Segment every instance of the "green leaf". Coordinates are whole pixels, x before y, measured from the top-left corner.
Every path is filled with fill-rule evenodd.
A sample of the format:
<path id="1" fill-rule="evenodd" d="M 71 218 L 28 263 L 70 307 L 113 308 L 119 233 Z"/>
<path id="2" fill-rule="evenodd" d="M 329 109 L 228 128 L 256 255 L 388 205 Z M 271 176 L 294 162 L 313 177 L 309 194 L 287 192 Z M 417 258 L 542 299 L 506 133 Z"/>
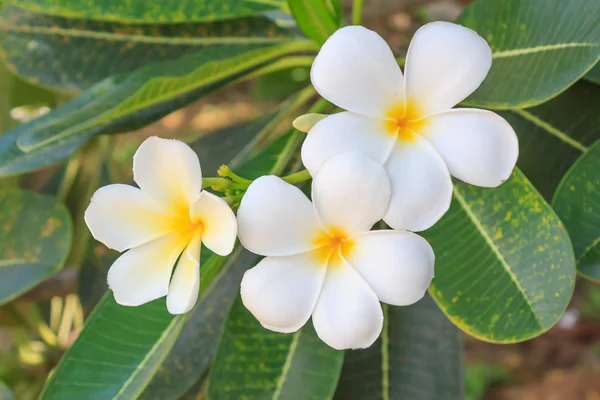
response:
<path id="1" fill-rule="evenodd" d="M 211 368 L 207 392 L 210 399 L 238 399 L 242 398 L 265 399 L 329 399 L 333 397 L 342 365 L 344 353 L 330 348 L 319 339 L 310 322 L 294 334 L 283 334 L 270 331 L 264 328 L 245 307 L 238 295 L 229 314 L 216 358 Z"/>
<path id="2" fill-rule="evenodd" d="M 384 304 L 384 327 L 381 337 L 370 347 L 363 350 L 347 351 L 335 398 L 342 400 L 384 399 L 395 400 L 407 399 L 416 400 L 464 400 L 464 382 L 463 339 L 462 334 L 445 316 L 427 294 L 422 300 L 412 306 L 404 307 L 393 307 Z"/>
<path id="3" fill-rule="evenodd" d="M 79 97 L 54 110 L 47 115 L 15 128 L 0 138 L 0 176 L 18 174 L 48 165 L 68 156 L 92 136 L 101 133 L 114 133 L 132 130 L 153 122 L 167 114 L 261 67 L 286 54 L 312 48 L 314 44 L 300 40 L 276 46 L 255 45 L 247 46 L 234 46 L 226 51 L 215 47 L 172 61 L 148 65 L 131 74 L 111 77 L 95 85 Z"/>
<path id="4" fill-rule="evenodd" d="M 535 187 L 550 202 L 558 184 L 569 167 L 594 141 L 600 138 L 600 114 L 597 109 L 600 102 L 600 86 L 583 81 L 579 81 L 565 92 L 548 102 L 536 107 L 527 109 L 519 109 L 499 112 L 511 125 L 515 130 L 519 139 L 519 154 L 518 165 Z"/>
<path id="5" fill-rule="evenodd" d="M 0 304 L 7 302 L 41 282 L 59 270 L 65 261 L 70 249 L 72 237 L 72 227 L 70 215 L 64 205 L 52 197 L 21 190 L 0 191 Z"/>
<path id="6" fill-rule="evenodd" d="M 575 279 L 575 264 L 572 247 L 564 227 L 552 209 L 519 170 L 515 169 L 512 176 L 498 188 L 493 189 L 476 187 L 455 181 L 454 197 L 449 211 L 435 226 L 423 233 L 432 245 L 436 255 L 435 277 L 429 292 L 452 322 L 468 334 L 485 341 L 503 343 L 519 342 L 540 335 L 554 325 L 563 313 L 572 295 Z"/>
<path id="7" fill-rule="evenodd" d="M 305 35 L 320 44 L 323 44 L 331 34 L 337 30 L 340 26 L 333 9 L 328 5 L 326 0 L 288 0 L 288 4 L 293 15 L 298 25 Z"/>
<path id="8" fill-rule="evenodd" d="M 284 8 L 285 0 L 209 0 L 187 1 L 156 0 L 149 2 L 144 0 L 120 1 L 92 0 L 81 2 L 69 0 L 8 0 L 5 2 L 31 11 L 64 17 L 108 21 L 146 23 L 174 23 L 196 21 L 213 21 L 254 15 Z"/>
<path id="9" fill-rule="evenodd" d="M 493 51 L 493 62 L 491 70 L 483 83 L 464 103 L 469 105 L 497 109 L 530 107 L 545 102 L 563 91 L 588 72 L 600 58 L 600 2 L 591 2 L 587 0 L 478 0 L 468 7 L 456 22 L 476 31 L 487 40 Z"/>
<path id="10" fill-rule="evenodd" d="M 553 203 L 554 208 L 567 228 L 573 244 L 578 270 L 585 277 L 600 283 L 600 144 L 599 140 L 570 168 L 557 189 Z"/>
<path id="11" fill-rule="evenodd" d="M 68 19 L 33 13 L 16 7 L 6 6 L 0 12 L 0 48 L 8 65 L 18 74 L 34 82 L 71 92 L 81 91 L 107 77 L 133 71 L 150 63 L 177 59 L 204 50 L 214 53 L 216 48 L 226 55 L 232 49 L 247 45 L 274 44 L 290 40 L 289 34 L 267 18 L 259 16 L 207 23 L 171 24 L 167 25 L 131 24 Z"/>
<path id="12" fill-rule="evenodd" d="M 243 249 L 237 258 L 211 287 L 210 291 L 206 293 L 202 301 L 189 315 L 175 343 L 158 371 L 139 399 L 146 400 L 176 399 L 185 393 L 200 379 L 205 375 L 212 360 L 217 350 L 223 326 L 232 303 L 239 291 L 240 282 L 245 271 L 256 262 L 257 256 Z"/>
<path id="13" fill-rule="evenodd" d="M 595 83 L 600 85 L 600 62 L 599 62 L 592 68 L 584 78 L 591 82 Z"/>

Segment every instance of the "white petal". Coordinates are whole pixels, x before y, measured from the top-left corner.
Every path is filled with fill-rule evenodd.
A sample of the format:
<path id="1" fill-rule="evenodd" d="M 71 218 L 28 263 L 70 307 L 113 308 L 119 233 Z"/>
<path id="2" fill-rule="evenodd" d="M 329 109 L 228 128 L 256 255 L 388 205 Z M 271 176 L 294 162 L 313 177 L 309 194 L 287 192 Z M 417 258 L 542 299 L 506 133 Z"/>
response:
<path id="1" fill-rule="evenodd" d="M 413 304 L 423 297 L 434 276 L 434 254 L 432 248 L 426 240 L 414 233 L 402 231 L 382 230 L 368 232 L 354 237 L 352 249 L 345 255 L 348 262 L 365 280 L 377 295 L 380 301 L 393 305 L 402 306 Z"/>
<path id="2" fill-rule="evenodd" d="M 94 238 L 107 246 L 120 252 L 133 247 L 141 245 L 175 230 L 177 226 L 177 222 L 175 218 L 147 196 L 139 189 L 128 185 L 118 184 L 113 184 L 98 189 L 94 194 L 84 216 L 85 221 Z"/>
<path id="3" fill-rule="evenodd" d="M 364 348 L 369 347 L 377 338 L 382 330 L 383 322 L 383 315 L 381 307 L 376 295 L 369 286 L 352 267 L 340 261 L 339 257 L 332 257 L 333 261 L 329 265 L 322 291 L 313 313 L 313 323 L 318 336 L 331 347 L 338 350 Z"/>
<path id="4" fill-rule="evenodd" d="M 190 204 L 198 197 L 202 186 L 202 175 L 198 157 L 188 145 L 180 141 L 155 137 L 150 137 L 143 142 L 135 153 L 133 165 L 134 180 L 144 192 L 153 199 L 167 207 L 180 211 L 184 209 L 186 213 Z"/>
<path id="5" fill-rule="evenodd" d="M 254 181 L 249 187 L 242 200 L 238 212 L 238 232 L 241 243 L 250 251 L 257 254 L 271 256 L 281 256 L 298 254 L 316 248 L 318 244 L 314 243 L 315 238 L 322 230 L 318 222 L 311 202 L 298 188 L 287 183 L 275 176 L 262 176 Z"/>
<path id="6" fill-rule="evenodd" d="M 296 331 L 304 325 L 310 317 L 320 293 L 326 267 L 314 253 L 308 252 L 297 255 L 281 257 L 267 257 L 245 273 L 241 283 L 241 297 L 245 306 L 257 319 L 264 327 L 274 331 L 288 333 Z"/>
<path id="7" fill-rule="evenodd" d="M 420 28 L 415 34 L 410 44 L 407 54 L 405 73 L 405 93 L 407 101 L 413 102 L 424 115 L 452 108 L 478 88 L 485 78 L 491 66 L 492 60 L 492 52 L 487 42 L 474 31 L 456 24 L 441 21 L 427 24 Z"/>
<path id="8" fill-rule="evenodd" d="M 349 152 L 336 155 L 326 160 L 318 170 L 313 179 L 312 190 L 313 203 L 318 217 L 324 229 L 331 233 L 335 231 L 350 235 L 367 231 L 384 216 L 389 204 L 391 191 L 388 177 L 382 165 L 356 152 Z"/>
<path id="9" fill-rule="evenodd" d="M 108 284 L 113 293 L 117 303 L 127 306 L 138 306 L 167 295 L 172 269 L 178 257 L 187 243 L 184 237 L 178 233 L 173 233 L 129 250 L 118 258 L 109 269 L 108 276 Z"/>
<path id="10" fill-rule="evenodd" d="M 452 195 L 452 182 L 447 168 L 442 158 L 428 141 L 416 134 L 413 141 L 398 141 L 385 166 L 390 178 L 392 193 L 389 208 L 383 220 L 394 229 L 403 230 L 420 231 L 429 228 L 441 218 L 449 208 Z"/>
<path id="11" fill-rule="evenodd" d="M 204 229 L 202 236 L 202 241 L 206 247 L 215 253 L 222 256 L 230 254 L 233 249 L 237 235 L 237 224 L 235 216 L 228 204 L 221 198 L 213 194 L 203 190 L 200 195 L 190 207 L 190 217 L 193 223 L 202 222 Z"/>
<path id="12" fill-rule="evenodd" d="M 201 248 L 201 235 L 196 235 L 190 242 L 182 253 L 174 271 L 168 290 L 166 302 L 168 311 L 172 314 L 182 314 L 186 313 L 192 309 L 196 302 L 199 294 L 200 274 L 200 269 L 199 264 Z"/>
<path id="13" fill-rule="evenodd" d="M 455 109 L 429 116 L 426 120 L 422 133 L 433 145 L 443 158 L 451 174 L 457 178 L 474 185 L 486 187 L 496 187 L 506 180 L 510 176 L 518 158 L 518 140 L 514 131 L 507 121 L 498 115 L 490 111 L 475 109 Z"/>
<path id="14" fill-rule="evenodd" d="M 311 79 L 312 83 L 321 96 L 338 106 L 347 110 L 367 116 L 378 118 L 385 117 L 386 112 L 391 108 L 402 104 L 402 86 L 403 82 L 402 73 L 389 46 L 377 33 L 360 26 L 348 26 L 338 30 L 325 42 L 313 63 L 311 71 Z"/>
<path id="15" fill-rule="evenodd" d="M 331 115 L 320 121 L 310 130 L 302 146 L 301 154 L 303 163 L 307 169 L 313 176 L 322 163 L 331 156 L 346 151 L 356 151 L 380 163 L 384 163 L 392 149 L 396 139 L 396 135 L 390 135 L 383 127 L 384 123 L 380 120 L 365 117 L 349 112 L 343 112 Z"/>

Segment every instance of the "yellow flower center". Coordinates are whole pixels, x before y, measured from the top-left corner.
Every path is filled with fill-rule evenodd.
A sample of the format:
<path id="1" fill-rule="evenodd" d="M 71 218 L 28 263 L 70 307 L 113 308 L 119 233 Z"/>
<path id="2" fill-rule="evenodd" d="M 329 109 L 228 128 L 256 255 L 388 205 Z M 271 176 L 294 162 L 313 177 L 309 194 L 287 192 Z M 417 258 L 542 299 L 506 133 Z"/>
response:
<path id="1" fill-rule="evenodd" d="M 204 230 L 204 223 L 199 217 L 195 220 L 190 219 L 189 210 L 185 210 L 181 209 L 183 210 L 178 211 L 176 216 L 174 220 L 174 230 L 183 234 L 187 236 L 192 236 L 201 235 Z"/>
<path id="2" fill-rule="evenodd" d="M 344 258 L 348 257 L 354 245 L 354 243 L 343 230 L 335 228 L 330 229 L 330 233 L 323 231 L 314 239 L 313 243 L 319 247 L 315 250 L 315 254 L 317 257 L 320 265 L 332 264 L 332 262 L 340 262 L 339 257 L 340 253 Z"/>
<path id="3" fill-rule="evenodd" d="M 390 109 L 386 114 L 388 119 L 384 121 L 386 131 L 391 135 L 397 135 L 398 140 L 415 141 L 416 139 L 416 134 L 423 127 L 425 122 L 422 118 L 422 114 L 413 102 L 407 101 L 406 104 L 401 104 Z"/>

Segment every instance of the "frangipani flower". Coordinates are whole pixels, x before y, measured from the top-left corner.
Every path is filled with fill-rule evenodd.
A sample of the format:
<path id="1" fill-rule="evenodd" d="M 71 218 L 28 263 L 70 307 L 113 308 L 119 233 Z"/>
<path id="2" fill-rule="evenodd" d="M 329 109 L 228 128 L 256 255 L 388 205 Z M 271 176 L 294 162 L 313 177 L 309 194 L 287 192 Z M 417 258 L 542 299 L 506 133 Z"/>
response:
<path id="1" fill-rule="evenodd" d="M 479 87 L 490 69 L 493 56 L 487 42 L 472 30 L 448 22 L 433 22 L 422 27 L 416 32 L 408 50 L 404 77 L 387 43 L 374 32 L 360 26 L 349 26 L 338 30 L 326 41 L 312 65 L 311 74 L 312 83 L 321 96 L 347 111 L 329 116 L 316 123 L 309 132 L 302 148 L 302 162 L 312 175 L 329 156 L 346 151 L 358 151 L 383 165 L 389 176 L 392 192 L 390 206 L 383 219 L 393 228 L 417 231 L 429 228 L 449 209 L 452 193 L 451 175 L 470 184 L 487 187 L 496 187 L 510 176 L 518 156 L 518 142 L 514 131 L 505 120 L 493 112 L 477 109 L 450 109 Z"/>
<path id="2" fill-rule="evenodd" d="M 85 214 L 85 220 L 93 236 L 108 247 L 124 253 L 114 262 L 108 273 L 108 283 L 118 304 L 129 306 L 138 306 L 166 295 L 167 308 L 171 314 L 181 314 L 190 311 L 197 300 L 200 280 L 199 262 L 202 243 L 216 254 L 225 255 L 231 253 L 236 239 L 237 227 L 235 215 L 224 200 L 202 189 L 202 175 L 199 161 L 192 149 L 183 142 L 152 137 L 144 141 L 135 154 L 133 166 L 134 179 L 140 188 L 121 184 L 113 184 L 97 189 Z"/>
<path id="3" fill-rule="evenodd" d="M 388 207 L 390 186 L 386 172 L 381 165 L 357 153 L 344 153 L 332 157 L 323 164 L 314 176 L 312 187 L 312 203 L 299 189 L 274 176 L 263 176 L 251 184 L 242 200 L 238 213 L 239 236 L 243 245 L 252 252 L 267 256 L 254 267 L 246 272 L 241 283 L 241 296 L 244 304 L 266 329 L 287 333 L 300 329 L 312 315 L 315 330 L 322 340 L 334 349 L 363 348 L 370 346 L 381 333 L 383 317 L 380 301 L 395 305 L 409 305 L 422 298 L 433 277 L 434 267 L 434 254 L 426 240 L 411 232 L 389 230 L 369 231 L 374 224 L 381 219 Z"/>

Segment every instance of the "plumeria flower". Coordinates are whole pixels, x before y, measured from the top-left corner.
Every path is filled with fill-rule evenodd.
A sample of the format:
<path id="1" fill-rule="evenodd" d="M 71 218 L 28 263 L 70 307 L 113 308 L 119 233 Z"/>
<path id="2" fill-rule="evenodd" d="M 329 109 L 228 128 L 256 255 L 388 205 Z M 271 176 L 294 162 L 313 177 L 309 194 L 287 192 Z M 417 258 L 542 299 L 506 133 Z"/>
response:
<path id="1" fill-rule="evenodd" d="M 390 206 L 383 219 L 393 228 L 419 231 L 431 227 L 449 209 L 452 193 L 451 175 L 470 184 L 486 187 L 497 187 L 510 176 L 518 156 L 518 142 L 514 131 L 505 120 L 493 112 L 477 109 L 451 109 L 480 86 L 490 68 L 493 56 L 487 42 L 473 31 L 462 26 L 446 22 L 434 22 L 421 27 L 414 36 L 408 50 L 404 77 L 389 47 L 379 35 L 361 26 L 349 26 L 338 30 L 326 41 L 313 63 L 311 71 L 312 83 L 321 96 L 347 111 L 332 115 L 318 121 L 309 132 L 302 148 L 302 161 L 312 175 L 330 155 L 346 151 L 358 151 L 383 165 L 389 176 L 392 192 Z"/>
<path id="2" fill-rule="evenodd" d="M 318 336 L 334 349 L 363 348 L 370 346 L 381 333 L 383 317 L 380 301 L 394 305 L 409 305 L 422 298 L 433 277 L 434 267 L 434 254 L 426 240 L 411 232 L 390 230 L 368 231 L 387 211 L 391 189 L 386 172 L 380 164 L 357 153 L 343 153 L 332 157 L 323 163 L 315 175 L 312 186 L 312 203 L 299 189 L 274 176 L 263 176 L 253 182 L 242 199 L 238 213 L 239 239 L 248 250 L 266 257 L 244 275 L 241 285 L 241 297 L 244 304 L 265 328 L 279 332 L 289 333 L 299 330 L 311 316 Z"/>
<path id="3" fill-rule="evenodd" d="M 200 279 L 199 262 L 202 243 L 215 254 L 226 255 L 231 253 L 236 239 L 237 227 L 235 215 L 224 200 L 202 189 L 202 175 L 199 160 L 193 150 L 183 142 L 152 137 L 142 143 L 134 156 L 133 170 L 135 182 L 139 185 L 139 189 L 130 185 L 114 184 L 97 189 L 85 214 L 85 220 L 93 236 L 108 247 L 124 253 L 114 262 L 108 273 L 108 282 L 117 303 L 127 306 L 138 306 L 166 295 L 167 308 L 171 314 L 187 313 L 197 301 Z"/>

